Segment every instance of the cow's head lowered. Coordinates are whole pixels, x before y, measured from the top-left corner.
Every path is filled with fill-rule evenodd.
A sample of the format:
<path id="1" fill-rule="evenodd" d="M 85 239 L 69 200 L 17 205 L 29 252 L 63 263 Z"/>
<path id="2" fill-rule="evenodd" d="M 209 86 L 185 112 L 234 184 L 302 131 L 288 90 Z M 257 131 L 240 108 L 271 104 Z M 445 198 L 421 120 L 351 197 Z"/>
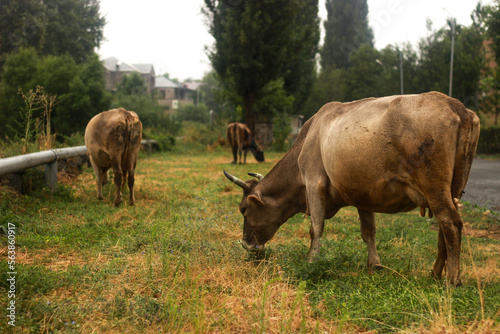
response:
<path id="1" fill-rule="evenodd" d="M 262 175 L 254 173 L 247 173 L 258 179 L 252 179 L 245 182 L 230 174 L 224 171 L 224 175 L 231 181 L 243 189 L 243 198 L 238 208 L 244 217 L 244 221 L 242 245 L 247 251 L 260 251 L 264 249 L 265 243 L 271 239 L 279 228 L 289 217 L 286 213 L 287 210 L 281 205 L 280 201 L 273 198 L 262 195 L 259 185 L 259 181 L 263 179 Z"/>
<path id="2" fill-rule="evenodd" d="M 262 148 L 252 137 L 250 144 L 246 146 L 243 147 L 244 150 L 250 150 L 252 153 L 255 159 L 259 162 L 265 162 L 264 153 Z"/>

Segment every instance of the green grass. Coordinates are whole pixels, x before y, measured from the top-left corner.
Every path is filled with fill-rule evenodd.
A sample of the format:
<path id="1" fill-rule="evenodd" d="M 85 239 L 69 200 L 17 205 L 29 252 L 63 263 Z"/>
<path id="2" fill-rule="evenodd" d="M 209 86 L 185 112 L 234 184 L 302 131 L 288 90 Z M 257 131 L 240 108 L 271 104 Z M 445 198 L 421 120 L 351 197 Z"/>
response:
<path id="1" fill-rule="evenodd" d="M 310 265 L 305 260 L 309 245 L 309 218 L 299 213 L 282 226 L 263 254 L 258 257 L 247 254 L 238 243 L 242 233 L 242 218 L 237 209 L 242 191 L 225 179 L 222 173 L 223 168 L 243 179 L 248 171 L 266 174 L 281 157 L 279 153 L 266 153 L 266 164 L 257 164 L 251 156 L 247 165 L 229 165 L 232 158 L 229 151 L 219 149 L 208 153 L 166 153 L 141 156 L 136 173 L 136 207 L 126 205 L 128 190 L 124 194 L 124 206 L 113 208 L 114 185 L 104 186 L 104 201 L 97 201 L 92 169 L 86 170 L 74 180 L 63 181 L 54 195 L 44 187 L 24 196 L 15 194 L 6 187 L 0 187 L 0 226 L 10 222 L 16 225 L 17 254 L 16 332 L 100 332 L 243 333 L 406 332 L 500 332 L 500 238 L 500 220 L 497 214 L 484 215 L 485 210 L 466 204 L 461 213 L 465 224 L 461 267 L 463 286 L 453 289 L 429 276 L 436 255 L 437 233 L 435 220 L 420 217 L 416 211 L 394 215 L 377 215 L 377 248 L 384 267 L 370 275 L 366 267 L 367 249 L 361 238 L 356 209 L 346 208 L 326 222 L 323 245 L 318 260 Z M 7 304 L 7 261 L 4 255 L 0 262 L 0 305 Z M 2 315 L 0 322 L 0 332 L 13 331 Z M 7 251 L 7 237 L 0 236 L 3 252 Z"/>

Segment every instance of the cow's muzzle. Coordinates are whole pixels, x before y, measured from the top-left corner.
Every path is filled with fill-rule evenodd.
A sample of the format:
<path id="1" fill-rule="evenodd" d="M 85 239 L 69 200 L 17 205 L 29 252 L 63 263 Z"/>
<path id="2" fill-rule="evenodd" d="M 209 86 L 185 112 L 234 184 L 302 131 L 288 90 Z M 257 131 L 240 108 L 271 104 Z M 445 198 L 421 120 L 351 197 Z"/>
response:
<path id="1" fill-rule="evenodd" d="M 260 252 L 264 249 L 264 245 L 250 244 L 243 240 L 242 241 L 242 247 L 249 252 Z"/>

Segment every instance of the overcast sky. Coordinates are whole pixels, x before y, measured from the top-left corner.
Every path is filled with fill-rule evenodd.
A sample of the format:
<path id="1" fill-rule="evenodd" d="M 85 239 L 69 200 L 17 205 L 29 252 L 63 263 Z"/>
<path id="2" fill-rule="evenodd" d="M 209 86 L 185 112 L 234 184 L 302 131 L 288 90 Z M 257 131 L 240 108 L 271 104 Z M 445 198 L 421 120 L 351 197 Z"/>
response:
<path id="1" fill-rule="evenodd" d="M 107 23 L 104 29 L 104 40 L 98 52 L 103 59 L 113 56 L 127 63 L 153 63 L 157 75 L 169 73 L 171 77 L 182 81 L 188 79 L 200 79 L 211 69 L 204 47 L 213 43 L 213 39 L 207 30 L 204 16 L 200 13 L 204 0 L 101 0 L 101 13 L 106 19 Z M 415 47 L 419 39 L 427 35 L 426 19 L 430 18 L 433 23 L 433 28 L 437 29 L 445 25 L 447 17 L 456 17 L 457 23 L 467 25 L 471 23 L 470 15 L 477 4 L 476 0 L 368 0 L 369 10 L 369 24 L 374 29 L 375 45 L 379 49 L 389 44 L 395 45 L 410 41 Z M 322 20 L 326 19 L 324 0 L 319 0 L 319 13 Z M 483 4 L 491 4 L 494 0 L 483 0 Z"/>

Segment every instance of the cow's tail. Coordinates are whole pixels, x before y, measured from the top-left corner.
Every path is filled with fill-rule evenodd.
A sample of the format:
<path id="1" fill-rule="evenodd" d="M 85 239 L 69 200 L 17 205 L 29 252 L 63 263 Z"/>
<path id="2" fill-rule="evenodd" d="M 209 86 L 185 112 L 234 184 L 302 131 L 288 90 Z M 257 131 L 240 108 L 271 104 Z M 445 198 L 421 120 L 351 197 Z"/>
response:
<path id="1" fill-rule="evenodd" d="M 452 197 L 456 204 L 462 196 L 467 182 L 479 139 L 480 125 L 479 119 L 474 112 L 470 111 L 464 105 L 457 101 L 451 109 L 460 117 L 460 122 L 457 143 L 457 148 L 451 188 Z"/>
<path id="2" fill-rule="evenodd" d="M 142 138 L 142 124 L 138 117 L 128 114 L 126 118 L 126 123 L 125 127 L 126 129 L 124 137 L 125 145 L 124 154 L 126 157 L 130 157 L 138 153 L 132 151 L 140 149 L 140 145 Z"/>

